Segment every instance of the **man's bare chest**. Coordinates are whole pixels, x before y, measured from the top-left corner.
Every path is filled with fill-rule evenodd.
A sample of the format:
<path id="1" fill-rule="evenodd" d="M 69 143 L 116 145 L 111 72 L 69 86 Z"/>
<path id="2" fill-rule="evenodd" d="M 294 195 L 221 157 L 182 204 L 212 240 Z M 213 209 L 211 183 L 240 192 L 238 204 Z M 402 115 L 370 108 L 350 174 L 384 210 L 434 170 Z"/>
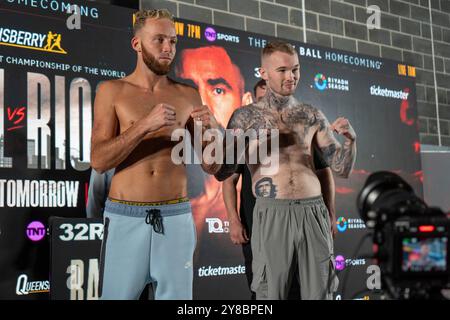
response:
<path id="1" fill-rule="evenodd" d="M 120 124 L 121 131 L 125 130 L 141 119 L 149 115 L 156 105 L 162 103 L 175 107 L 176 113 L 176 127 L 184 128 L 188 120 L 192 111 L 193 107 L 192 103 L 179 95 L 167 95 L 169 94 L 161 95 L 139 94 L 134 93 L 120 96 L 115 102 L 115 106 L 116 114 Z"/>

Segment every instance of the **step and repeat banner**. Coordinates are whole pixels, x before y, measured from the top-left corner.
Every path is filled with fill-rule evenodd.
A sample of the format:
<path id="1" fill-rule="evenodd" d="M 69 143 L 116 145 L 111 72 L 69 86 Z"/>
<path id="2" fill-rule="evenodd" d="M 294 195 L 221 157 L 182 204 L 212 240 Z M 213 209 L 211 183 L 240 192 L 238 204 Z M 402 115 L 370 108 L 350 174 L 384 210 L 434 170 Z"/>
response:
<path id="1" fill-rule="evenodd" d="M 90 141 L 95 91 L 101 81 L 120 78 L 131 72 L 137 59 L 130 45 L 132 34 L 132 10 L 90 2 L 45 0 L 29 1 L 6 0 L 0 3 L 0 271 L 0 299 L 98 299 L 99 245 L 102 237 L 101 220 L 84 219 L 90 170 Z M 365 226 L 356 209 L 356 197 L 370 173 L 381 170 L 389 170 L 399 174 L 422 196 L 422 179 L 415 85 L 415 67 L 398 62 L 290 41 L 299 53 L 301 77 L 296 98 L 322 110 L 330 121 L 342 116 L 349 119 L 358 135 L 358 153 L 355 169 L 349 179 L 336 178 L 336 209 L 338 234 L 335 240 L 336 267 L 341 281 L 335 299 L 376 299 L 375 295 L 366 290 L 367 269 L 373 262 L 368 257 L 372 248 Z M 198 88 L 204 103 L 210 107 L 219 121 L 225 125 L 236 108 L 251 101 L 252 88 L 259 79 L 260 52 L 271 37 L 181 19 L 177 19 L 176 26 L 178 36 L 177 53 L 170 77 Z M 222 192 L 222 185 L 195 165 L 188 165 L 188 188 L 197 229 L 198 243 L 194 259 L 194 299 L 248 299 L 250 295 L 246 280 L 242 248 L 231 243 Z M 79 6 L 80 29 L 70 29 L 77 21 L 67 10 L 73 3 Z"/>

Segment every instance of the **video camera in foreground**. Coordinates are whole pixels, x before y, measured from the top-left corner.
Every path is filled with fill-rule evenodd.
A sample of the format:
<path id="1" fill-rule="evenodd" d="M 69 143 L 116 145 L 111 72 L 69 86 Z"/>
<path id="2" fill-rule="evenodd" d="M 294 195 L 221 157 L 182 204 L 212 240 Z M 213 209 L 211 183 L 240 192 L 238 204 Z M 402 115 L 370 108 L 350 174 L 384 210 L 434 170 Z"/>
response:
<path id="1" fill-rule="evenodd" d="M 361 217 L 365 222 L 368 228 L 373 230 L 373 242 L 377 245 L 378 249 L 374 257 L 378 262 L 381 272 L 382 289 L 393 299 L 439 299 L 443 298 L 441 291 L 448 287 L 450 277 L 449 242 L 450 229 L 449 216 L 438 208 L 428 207 L 425 202 L 416 196 L 411 186 L 395 173 L 381 171 L 369 176 L 357 199 L 357 204 Z"/>

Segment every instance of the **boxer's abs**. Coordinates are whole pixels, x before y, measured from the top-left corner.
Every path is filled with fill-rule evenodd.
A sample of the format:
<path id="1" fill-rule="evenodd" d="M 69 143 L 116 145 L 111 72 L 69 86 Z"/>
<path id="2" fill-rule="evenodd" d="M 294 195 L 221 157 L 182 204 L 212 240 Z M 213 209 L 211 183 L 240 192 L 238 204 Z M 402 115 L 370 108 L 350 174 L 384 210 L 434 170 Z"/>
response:
<path id="1" fill-rule="evenodd" d="M 115 199 L 128 201 L 147 202 L 165 201 L 182 198 L 187 196 L 187 183 L 186 170 L 184 165 L 176 165 L 171 161 L 170 157 L 163 157 L 159 159 L 143 160 L 128 166 L 123 166 L 123 169 L 118 168 L 112 180 L 109 197 Z"/>

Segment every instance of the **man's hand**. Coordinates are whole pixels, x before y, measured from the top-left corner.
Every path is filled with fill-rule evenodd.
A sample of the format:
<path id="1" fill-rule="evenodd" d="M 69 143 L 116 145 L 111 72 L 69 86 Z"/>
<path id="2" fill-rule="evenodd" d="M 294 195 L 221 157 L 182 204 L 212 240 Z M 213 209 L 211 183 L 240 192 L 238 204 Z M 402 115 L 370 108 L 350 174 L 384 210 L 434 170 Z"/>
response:
<path id="1" fill-rule="evenodd" d="M 339 134 L 343 135 L 348 139 L 352 141 L 356 140 L 356 134 L 350 123 L 347 118 L 342 117 L 340 117 L 334 121 L 330 128 L 331 130 L 336 132 Z"/>
<path id="2" fill-rule="evenodd" d="M 208 106 L 204 105 L 201 106 L 195 107 L 194 108 L 193 112 L 192 110 L 191 116 L 193 119 L 195 124 L 197 124 L 201 122 L 203 128 L 211 129 L 217 129 L 220 127 L 212 112 L 211 111 Z"/>
<path id="3" fill-rule="evenodd" d="M 230 237 L 233 244 L 243 244 L 248 242 L 249 240 L 245 229 L 240 221 L 236 219 L 230 221 Z"/>
<path id="4" fill-rule="evenodd" d="M 173 126 L 176 122 L 176 112 L 174 107 L 167 104 L 161 103 L 154 106 L 154 107 L 148 115 L 141 120 L 146 129 L 147 133 L 150 133 L 158 130 L 164 127 Z"/>
<path id="5" fill-rule="evenodd" d="M 330 215 L 329 218 L 330 219 L 331 231 L 333 238 L 334 239 L 338 232 L 336 223 L 336 219 L 335 215 Z"/>

